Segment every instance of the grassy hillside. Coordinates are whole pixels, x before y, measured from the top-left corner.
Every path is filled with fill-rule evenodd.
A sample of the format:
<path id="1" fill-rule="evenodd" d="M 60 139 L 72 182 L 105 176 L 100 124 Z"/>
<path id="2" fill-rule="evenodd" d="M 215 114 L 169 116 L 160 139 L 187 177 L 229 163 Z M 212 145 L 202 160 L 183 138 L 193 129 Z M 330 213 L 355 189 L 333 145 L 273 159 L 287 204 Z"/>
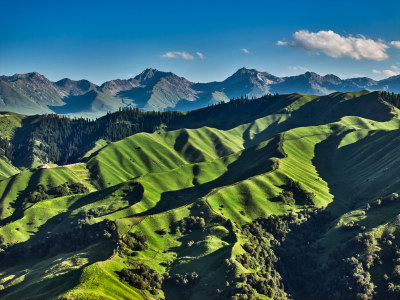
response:
<path id="1" fill-rule="evenodd" d="M 0 181 L 0 232 L 2 244 L 0 255 L 0 297 L 7 299 L 41 298 L 54 299 L 243 299 L 250 296 L 259 299 L 284 298 L 306 299 L 319 298 L 396 298 L 399 281 L 397 266 L 398 252 L 396 238 L 399 228 L 400 183 L 397 177 L 400 119 L 399 110 L 381 99 L 379 93 L 360 92 L 356 93 L 337 93 L 324 97 L 295 94 L 254 103 L 254 108 L 250 100 L 237 110 L 232 103 L 189 112 L 169 125 L 152 133 L 139 133 L 110 144 L 103 140 L 87 153 L 85 163 L 42 169 L 26 170 Z"/>

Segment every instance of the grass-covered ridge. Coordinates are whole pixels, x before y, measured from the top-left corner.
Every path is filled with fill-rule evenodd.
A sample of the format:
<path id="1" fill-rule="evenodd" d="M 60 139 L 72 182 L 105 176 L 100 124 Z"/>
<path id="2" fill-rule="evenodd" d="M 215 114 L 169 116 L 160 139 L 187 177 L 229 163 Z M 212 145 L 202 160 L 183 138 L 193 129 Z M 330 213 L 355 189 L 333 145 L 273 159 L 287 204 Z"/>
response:
<path id="1" fill-rule="evenodd" d="M 295 94 L 251 100 L 242 100 L 185 113 L 174 121 L 157 127 L 154 132 L 140 132 L 116 142 L 100 141 L 87 154 L 83 163 L 54 168 L 25 170 L 0 181 L 0 231 L 2 246 L 0 254 L 0 296 L 5 299 L 37 297 L 58 299 L 203 299 L 208 298 L 227 299 L 253 296 L 260 299 L 293 297 L 300 299 L 340 297 L 347 286 L 353 288 L 348 297 L 396 297 L 396 287 L 399 283 L 391 258 L 396 252 L 399 213 L 398 148 L 399 110 L 377 92 L 337 93 L 323 97 Z M 326 276 L 314 295 L 318 276 Z M 353 276 L 362 276 L 363 281 L 350 281 Z"/>

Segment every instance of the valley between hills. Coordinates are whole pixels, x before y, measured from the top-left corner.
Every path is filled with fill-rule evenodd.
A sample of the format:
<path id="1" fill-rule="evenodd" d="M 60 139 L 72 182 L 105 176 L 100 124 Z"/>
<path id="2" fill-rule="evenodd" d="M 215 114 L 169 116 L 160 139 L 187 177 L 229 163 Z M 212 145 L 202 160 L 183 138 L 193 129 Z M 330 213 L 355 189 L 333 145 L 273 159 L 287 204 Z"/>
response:
<path id="1" fill-rule="evenodd" d="M 97 119 L 73 118 L 56 115 L 29 115 L 7 112 L 0 113 L 0 299 L 309 299 L 398 299 L 400 295 L 400 178 L 397 174 L 400 168 L 400 94 L 367 90 L 359 92 L 335 92 L 328 95 L 288 94 L 270 94 L 252 99 L 245 97 L 211 103 L 207 107 L 185 111 L 143 111 L 134 107 L 127 107 Z"/>

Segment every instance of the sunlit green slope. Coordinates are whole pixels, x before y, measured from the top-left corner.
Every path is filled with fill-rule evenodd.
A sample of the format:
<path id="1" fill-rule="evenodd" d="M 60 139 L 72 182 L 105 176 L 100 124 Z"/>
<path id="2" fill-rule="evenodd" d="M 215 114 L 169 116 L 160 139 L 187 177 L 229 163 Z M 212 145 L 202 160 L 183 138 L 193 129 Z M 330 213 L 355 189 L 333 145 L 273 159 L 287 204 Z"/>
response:
<path id="1" fill-rule="evenodd" d="M 294 271 L 291 258 L 299 256 L 299 249 L 319 250 L 318 256 L 304 258 L 308 263 L 323 266 L 339 248 L 349 256 L 367 256 L 366 252 L 356 249 L 346 242 L 356 238 L 359 231 L 375 233 L 375 247 L 368 252 L 379 256 L 379 249 L 386 249 L 381 238 L 399 230 L 397 201 L 387 201 L 368 209 L 366 205 L 400 192 L 398 179 L 399 111 L 379 98 L 379 93 L 355 93 L 337 93 L 324 97 L 295 94 L 286 96 L 271 112 L 255 113 L 253 120 L 249 111 L 244 111 L 242 122 L 237 112 L 221 120 L 210 117 L 209 124 L 198 123 L 201 127 L 137 134 L 94 151 L 87 163 L 59 168 L 26 170 L 0 182 L 1 234 L 8 263 L 0 269 L 1 297 L 5 299 L 25 298 L 98 299 L 202 299 L 216 297 L 230 297 L 243 292 L 264 299 L 290 296 L 306 299 L 314 287 L 312 281 L 299 283 L 300 271 Z M 250 237 L 243 226 L 267 219 L 274 215 L 295 217 L 299 224 L 285 238 L 265 238 L 259 248 L 269 252 L 270 257 L 277 254 L 283 263 L 270 263 L 267 273 L 244 260 L 249 250 L 246 244 Z M 141 289 L 121 279 L 123 268 L 137 269 L 143 263 L 165 278 L 160 288 L 143 285 Z M 284 203 L 279 196 L 291 189 L 290 182 L 297 182 L 301 193 L 312 193 L 312 205 L 297 200 L 294 204 Z M 330 220 L 306 238 L 305 224 L 314 222 L 309 210 L 330 212 Z M 380 275 L 392 272 L 390 264 L 382 256 L 382 266 L 371 269 L 371 279 L 377 285 L 376 292 L 386 296 Z M 326 282 L 321 285 L 321 293 L 326 291 L 332 279 L 340 275 L 340 263 L 330 269 Z M 146 246 L 137 250 L 131 239 L 134 232 L 142 232 Z M 177 285 L 176 278 L 193 272 L 197 274 L 183 286 Z M 259 282 L 268 277 L 267 290 L 261 289 L 249 279 L 252 273 Z M 30 194 L 36 195 L 43 184 L 47 198 L 32 202 Z M 74 247 L 62 246 L 67 236 L 78 241 Z M 66 182 L 71 192 L 61 196 L 61 187 Z M 342 227 L 351 222 L 360 227 L 345 231 Z M 116 226 L 106 230 L 99 225 L 110 221 Z M 76 183 L 81 183 L 86 189 L 73 190 Z M 90 232 L 85 238 L 79 236 L 86 230 Z M 37 252 L 38 245 L 49 250 Z M 270 235 L 280 233 L 278 224 L 276 233 L 271 229 Z M 251 259 L 259 259 L 255 253 Z"/>

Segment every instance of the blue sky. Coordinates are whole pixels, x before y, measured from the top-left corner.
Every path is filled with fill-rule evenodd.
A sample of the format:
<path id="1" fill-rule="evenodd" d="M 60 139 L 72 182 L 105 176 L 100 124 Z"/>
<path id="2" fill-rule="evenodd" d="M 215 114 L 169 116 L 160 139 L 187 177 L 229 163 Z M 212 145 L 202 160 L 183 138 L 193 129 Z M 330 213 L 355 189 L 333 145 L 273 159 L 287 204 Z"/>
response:
<path id="1" fill-rule="evenodd" d="M 37 71 L 52 80 L 58 80 L 67 77 L 74 79 L 88 79 L 98 84 L 110 79 L 131 77 L 150 67 L 172 72 L 196 82 L 223 80 L 241 67 L 254 68 L 280 76 L 300 74 L 308 70 L 323 74 L 332 73 L 344 78 L 366 76 L 378 79 L 400 73 L 400 10 L 400 1 L 297 1 L 119 1 L 18 1 L 0 0 L 0 74 L 8 75 Z"/>

